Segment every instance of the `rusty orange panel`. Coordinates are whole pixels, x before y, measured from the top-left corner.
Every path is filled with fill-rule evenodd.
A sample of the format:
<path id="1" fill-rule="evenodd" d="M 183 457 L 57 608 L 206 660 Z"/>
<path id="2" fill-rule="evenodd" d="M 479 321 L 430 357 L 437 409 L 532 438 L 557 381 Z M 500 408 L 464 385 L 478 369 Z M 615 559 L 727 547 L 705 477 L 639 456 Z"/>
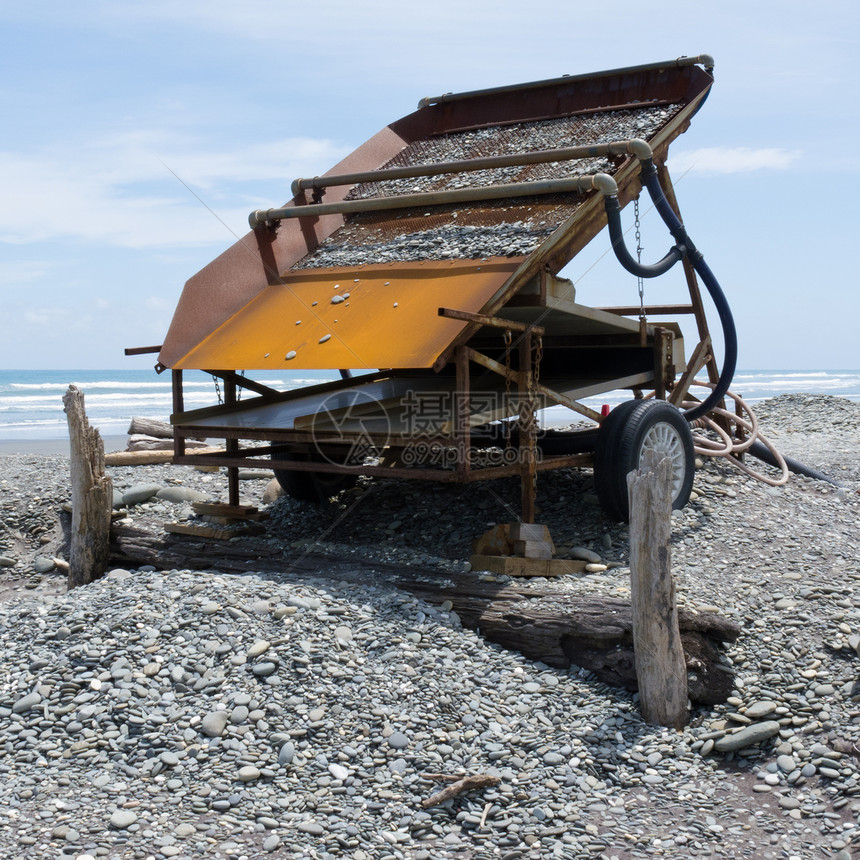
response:
<path id="1" fill-rule="evenodd" d="M 439 306 L 479 313 L 521 263 L 522 257 L 481 260 L 432 261 L 290 271 L 283 278 L 284 283 L 269 286 L 172 365 L 178 369 L 261 369 L 416 368 L 429 367 L 465 326 L 464 322 L 438 317 Z"/>

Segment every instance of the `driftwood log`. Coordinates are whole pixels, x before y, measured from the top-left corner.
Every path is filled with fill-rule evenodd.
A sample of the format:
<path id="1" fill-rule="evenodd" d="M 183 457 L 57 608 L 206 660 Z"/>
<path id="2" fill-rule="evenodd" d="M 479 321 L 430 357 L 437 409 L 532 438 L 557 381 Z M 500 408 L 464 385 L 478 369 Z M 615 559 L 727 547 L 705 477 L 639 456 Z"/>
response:
<path id="1" fill-rule="evenodd" d="M 281 548 L 238 540 L 213 548 L 211 542 L 178 535 L 155 535 L 134 527 L 115 525 L 112 530 L 113 562 L 127 566 L 152 565 L 160 569 L 218 570 L 227 573 L 254 571 L 330 577 L 337 581 L 364 576 L 368 582 L 378 582 L 382 576 L 387 583 L 437 605 L 449 599 L 465 627 L 476 630 L 486 639 L 562 670 L 576 665 L 590 671 L 607 684 L 637 690 L 633 645 L 631 601 L 617 597 L 573 597 L 565 593 L 479 581 L 474 574 L 441 574 L 437 569 L 370 563 L 362 575 L 355 559 L 341 561 L 324 556 L 309 554 L 293 559 L 285 557 Z M 721 655 L 720 643 L 736 641 L 741 626 L 721 615 L 678 608 L 678 617 L 688 674 L 688 691 L 691 701 L 710 705 L 726 701 L 733 688 L 732 671 Z"/>
<path id="2" fill-rule="evenodd" d="M 132 417 L 128 432 L 129 436 L 141 435 L 161 439 L 168 439 L 172 440 L 174 437 L 174 427 L 169 423 L 160 421 L 156 419 L 141 417 Z"/>
<path id="3" fill-rule="evenodd" d="M 630 601 L 622 598 L 597 596 L 584 597 L 550 592 L 538 597 L 526 597 L 512 589 L 502 589 L 493 595 L 467 593 L 470 587 L 462 585 L 445 593 L 465 626 L 478 631 L 485 638 L 556 668 L 566 668 L 576 665 L 592 672 L 605 683 L 631 690 L 638 689 L 633 644 L 633 615 Z M 732 670 L 721 656 L 720 643 L 735 641 L 740 633 L 740 626 L 723 616 L 678 608 L 678 618 L 687 671 L 688 695 L 693 702 L 711 704 L 725 702 L 733 688 Z M 421 587 L 407 589 L 432 602 L 437 591 Z"/>
<path id="4" fill-rule="evenodd" d="M 127 451 L 162 451 L 167 450 L 172 452 L 174 447 L 173 439 L 157 438 L 141 434 L 135 434 L 129 436 Z M 186 449 L 206 448 L 206 442 L 198 440 L 186 439 L 185 444 Z"/>
<path id="5" fill-rule="evenodd" d="M 91 427 L 86 416 L 83 391 L 71 384 L 63 398 L 70 436 L 70 459 L 72 511 L 68 581 L 69 589 L 92 582 L 104 573 L 110 558 L 109 540 L 112 505 L 112 480 L 105 472 L 104 446 L 98 429 Z"/>
<path id="6" fill-rule="evenodd" d="M 457 777 L 449 777 L 444 775 L 430 774 L 424 774 L 425 778 L 447 781 L 451 782 L 448 786 L 421 802 L 422 809 L 427 809 L 440 804 L 451 798 L 472 790 L 496 786 L 501 782 L 500 777 L 484 773 Z"/>
<path id="7" fill-rule="evenodd" d="M 174 434 L 172 425 L 166 422 L 163 422 L 156 419 L 140 417 L 132 417 L 128 432 L 128 436 L 141 435 L 164 439 L 173 439 Z"/>
<path id="8" fill-rule="evenodd" d="M 121 451 L 111 452 L 105 455 L 105 465 L 114 466 L 147 465 L 169 463 L 174 459 L 172 442 L 169 450 L 143 451 Z M 206 454 L 223 452 L 223 447 L 203 447 L 194 449 L 194 454 Z"/>

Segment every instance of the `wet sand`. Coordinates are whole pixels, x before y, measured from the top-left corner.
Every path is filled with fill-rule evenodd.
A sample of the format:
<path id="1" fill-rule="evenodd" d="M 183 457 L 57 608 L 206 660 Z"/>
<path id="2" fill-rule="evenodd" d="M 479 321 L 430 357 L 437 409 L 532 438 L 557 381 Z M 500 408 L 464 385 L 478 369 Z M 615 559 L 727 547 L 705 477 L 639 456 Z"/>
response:
<path id="1" fill-rule="evenodd" d="M 10 455 L 69 456 L 69 438 L 57 438 L 55 439 L 24 439 L 0 440 L 0 456 Z M 103 437 L 105 452 L 125 450 L 129 439 L 125 434 Z"/>

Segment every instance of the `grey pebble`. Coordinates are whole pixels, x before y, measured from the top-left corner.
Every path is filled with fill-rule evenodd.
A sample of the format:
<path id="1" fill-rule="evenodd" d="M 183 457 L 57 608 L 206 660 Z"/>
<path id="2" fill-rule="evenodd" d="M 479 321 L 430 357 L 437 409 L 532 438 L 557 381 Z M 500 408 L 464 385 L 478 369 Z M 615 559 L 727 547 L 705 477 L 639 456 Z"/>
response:
<path id="1" fill-rule="evenodd" d="M 137 484 L 123 492 L 122 499 L 124 505 L 134 505 L 149 500 L 159 492 L 163 487 L 159 484 Z"/>
<path id="2" fill-rule="evenodd" d="M 290 741 L 281 746 L 278 756 L 278 763 L 282 766 L 290 764 L 292 762 L 295 755 L 295 747 Z"/>
<path id="3" fill-rule="evenodd" d="M 157 499 L 173 503 L 201 501 L 205 501 L 209 498 L 209 494 L 188 487 L 176 486 L 170 486 L 159 489 L 155 495 Z"/>
<path id="4" fill-rule="evenodd" d="M 278 667 L 276 663 L 267 661 L 263 661 L 254 665 L 251 670 L 254 675 L 262 677 L 266 677 L 272 675 L 277 671 Z"/>
<path id="5" fill-rule="evenodd" d="M 41 695 L 35 691 L 19 699 L 13 704 L 11 709 L 13 714 L 22 714 L 34 708 L 41 703 L 42 699 Z"/>
<path id="6" fill-rule="evenodd" d="M 781 770 L 785 773 L 791 773 L 796 767 L 796 763 L 793 757 L 788 755 L 780 755 L 777 759 L 776 763 L 780 770 Z"/>
<path id="7" fill-rule="evenodd" d="M 739 750 L 756 745 L 776 735 L 780 729 L 780 724 L 776 721 L 766 721 L 747 726 L 735 733 L 726 735 L 715 742 L 715 749 L 719 752 L 726 752 Z"/>
<path id="8" fill-rule="evenodd" d="M 777 703 L 767 700 L 763 700 L 752 703 L 743 714 L 750 720 L 757 720 L 774 713 L 777 707 Z"/>
<path id="9" fill-rule="evenodd" d="M 204 733 L 209 737 L 220 737 L 223 733 L 230 719 L 230 717 L 227 711 L 217 711 L 207 714 L 203 719 L 201 725 Z"/>
<path id="10" fill-rule="evenodd" d="M 110 817 L 110 826 L 116 829 L 125 829 L 136 823 L 137 819 L 137 814 L 131 810 L 119 809 L 112 813 Z"/>
<path id="11" fill-rule="evenodd" d="M 394 749 L 405 749 L 409 744 L 409 740 L 407 736 L 401 732 L 393 732 L 388 739 L 388 745 Z"/>

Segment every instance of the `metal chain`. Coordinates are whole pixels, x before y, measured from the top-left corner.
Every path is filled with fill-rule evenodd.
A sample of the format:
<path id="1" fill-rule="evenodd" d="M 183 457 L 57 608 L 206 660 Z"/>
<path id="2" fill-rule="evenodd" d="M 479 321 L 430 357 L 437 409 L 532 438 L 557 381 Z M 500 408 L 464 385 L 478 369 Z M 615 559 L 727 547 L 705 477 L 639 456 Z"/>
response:
<path id="1" fill-rule="evenodd" d="M 236 398 L 237 402 L 241 401 L 242 395 L 244 388 L 240 385 L 236 385 Z M 245 376 L 245 370 L 240 370 L 240 376 L 244 378 Z"/>
<path id="2" fill-rule="evenodd" d="M 539 402 L 539 398 L 537 388 L 540 381 L 540 368 L 543 355 L 543 345 L 541 336 L 535 336 L 535 354 L 533 364 L 533 374 L 532 401 L 530 405 L 532 416 L 532 422 L 537 423 L 537 411 Z"/>
<path id="3" fill-rule="evenodd" d="M 511 395 L 511 354 L 512 334 L 510 330 L 505 330 L 503 334 L 503 338 L 505 346 L 505 400 L 504 404 L 505 414 L 505 437 L 506 449 L 509 449 L 511 445 L 511 422 L 509 418 Z"/>
<path id="4" fill-rule="evenodd" d="M 641 242 L 641 237 L 639 205 L 639 197 L 634 198 L 635 232 L 637 260 L 641 265 L 642 252 L 643 248 Z M 638 291 L 640 306 L 640 321 L 646 318 L 644 307 L 644 279 L 640 274 L 637 278 Z"/>
<path id="5" fill-rule="evenodd" d="M 219 405 L 223 405 L 223 399 L 221 391 L 219 382 L 217 377 L 213 375 L 212 377 L 214 382 L 218 403 Z"/>

